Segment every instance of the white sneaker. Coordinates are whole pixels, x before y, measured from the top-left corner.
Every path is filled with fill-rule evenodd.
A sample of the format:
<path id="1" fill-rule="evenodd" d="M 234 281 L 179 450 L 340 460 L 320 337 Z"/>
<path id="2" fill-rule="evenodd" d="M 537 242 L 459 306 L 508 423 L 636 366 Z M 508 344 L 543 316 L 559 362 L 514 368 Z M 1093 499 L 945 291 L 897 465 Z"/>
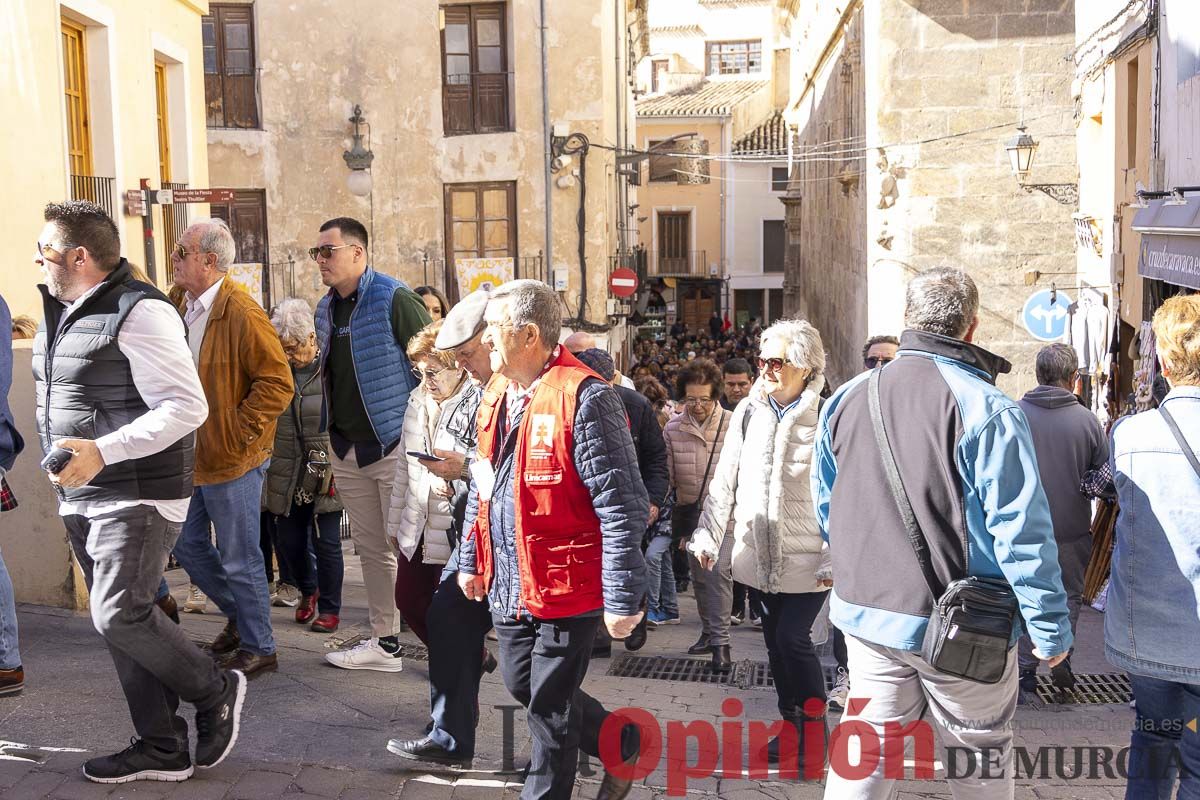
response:
<path id="1" fill-rule="evenodd" d="M 389 653 L 380 646 L 377 638 L 373 637 L 360 643 L 351 649 L 326 654 L 325 658 L 327 662 L 337 667 L 345 669 L 364 669 L 388 672 L 402 672 L 402 660 L 399 653 L 393 654 Z"/>
<path id="2" fill-rule="evenodd" d="M 207 604 L 207 597 L 196 585 L 190 585 L 188 597 L 183 609 L 186 613 L 197 613 L 202 614 L 206 612 Z"/>
<path id="3" fill-rule="evenodd" d="M 831 710 L 843 710 L 847 701 L 850 686 L 850 682 L 848 672 L 840 666 L 837 669 L 837 673 L 834 685 L 828 696 L 828 705 Z"/>
<path id="4" fill-rule="evenodd" d="M 301 594 L 297 587 L 285 583 L 278 584 L 276 594 L 272 596 L 272 604 L 278 607 L 286 607 L 293 608 L 297 606 L 301 598 Z"/>

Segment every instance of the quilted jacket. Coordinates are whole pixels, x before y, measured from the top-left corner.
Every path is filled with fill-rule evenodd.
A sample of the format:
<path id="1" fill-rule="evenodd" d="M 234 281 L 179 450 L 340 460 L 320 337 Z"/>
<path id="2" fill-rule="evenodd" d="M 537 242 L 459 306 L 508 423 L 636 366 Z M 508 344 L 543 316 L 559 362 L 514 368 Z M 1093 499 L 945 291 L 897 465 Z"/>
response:
<path id="1" fill-rule="evenodd" d="M 676 501 L 678 505 L 694 503 L 702 499 L 706 487 L 700 486 L 714 441 L 716 446 L 709 475 L 710 487 L 718 465 L 722 447 L 731 424 L 731 413 L 717 407 L 710 415 L 703 426 L 698 425 L 687 410 L 670 419 L 664 429 L 663 434 L 667 449 L 667 462 L 671 483 L 677 493 Z"/>
<path id="2" fill-rule="evenodd" d="M 480 390 L 464 378 L 457 392 L 438 407 L 432 401 L 422 385 L 412 392 L 406 412 L 386 526 L 388 537 L 396 540 L 401 553 L 410 560 L 423 539 L 423 561 L 428 564 L 445 564 L 448 560 L 452 549 L 453 499 L 440 497 L 433 491 L 445 482 L 429 471 L 421 460 L 404 454 L 408 451 L 431 453 L 435 449 L 467 453 L 474 447 L 474 427 L 471 421 L 479 406 Z"/>
<path id="3" fill-rule="evenodd" d="M 602 573 L 605 611 L 628 616 L 637 612 L 646 588 L 646 571 L 640 545 L 647 527 L 649 500 L 638 470 L 637 458 L 622 403 L 614 389 L 597 378 L 582 384 L 574 422 L 574 464 L 592 497 L 603 539 Z M 493 613 L 513 618 L 517 615 L 520 584 L 514 540 L 513 447 L 501 445 L 504 455 L 495 467 L 496 481 L 490 509 L 494 566 L 494 574 L 489 599 Z M 460 571 L 478 575 L 475 553 L 476 539 L 468 537 L 460 543 Z M 464 529 L 471 529 L 478 511 L 478 491 L 473 487 L 469 497 Z M 519 415 L 508 434 L 513 439 L 520 424 Z"/>
<path id="4" fill-rule="evenodd" d="M 780 420 L 759 383 L 737 407 L 728 424 L 729 431 L 709 488 L 709 493 L 689 550 L 715 558 L 731 518 L 733 535 L 732 566 L 734 580 L 769 593 L 797 593 L 825 591 L 816 581 L 831 574 L 829 555 L 817 522 L 810 487 L 810 474 L 823 378 L 817 375 Z M 749 416 L 743 440 L 743 420 Z"/>
<path id="5" fill-rule="evenodd" d="M 325 451 L 327 461 L 330 448 L 322 384 L 318 362 L 315 358 L 309 365 L 292 369 L 295 392 L 289 408 L 285 409 L 278 420 L 272 456 L 263 484 L 262 509 L 276 515 L 288 515 L 293 506 L 310 450 Z M 316 500 L 316 514 L 342 512 L 342 504 L 334 489 L 330 494 L 324 494 Z"/>
<path id="6" fill-rule="evenodd" d="M 665 505 L 670 488 L 665 441 L 652 404 L 640 393 L 622 386 L 615 386 L 629 419 L 629 425 L 638 459 L 639 470 L 651 504 L 661 508 Z"/>

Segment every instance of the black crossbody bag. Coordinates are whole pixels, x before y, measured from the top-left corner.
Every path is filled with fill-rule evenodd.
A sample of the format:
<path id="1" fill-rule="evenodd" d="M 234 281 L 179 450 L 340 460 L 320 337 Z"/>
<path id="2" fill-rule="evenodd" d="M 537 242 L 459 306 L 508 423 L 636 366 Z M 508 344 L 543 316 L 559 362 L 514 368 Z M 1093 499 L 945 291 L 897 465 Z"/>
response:
<path id="1" fill-rule="evenodd" d="M 880 369 L 875 369 L 869 379 L 869 405 L 876 441 L 881 453 L 886 478 L 921 570 L 934 602 L 922 646 L 922 656 L 936 671 L 980 683 L 993 684 L 1000 681 L 1006 668 L 1018 606 L 1016 597 L 1010 585 L 1002 579 L 969 576 L 951 581 L 943 592 L 932 566 L 928 544 L 919 526 L 903 485 L 895 459 L 884 428 L 879 396 Z"/>

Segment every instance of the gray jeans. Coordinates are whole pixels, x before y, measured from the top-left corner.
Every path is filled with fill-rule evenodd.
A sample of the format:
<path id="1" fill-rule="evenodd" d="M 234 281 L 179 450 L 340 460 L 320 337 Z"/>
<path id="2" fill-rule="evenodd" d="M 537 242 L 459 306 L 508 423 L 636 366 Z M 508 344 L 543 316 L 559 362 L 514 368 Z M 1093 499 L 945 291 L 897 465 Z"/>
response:
<path id="1" fill-rule="evenodd" d="M 721 544 L 717 562 L 711 571 L 703 569 L 696 558 L 689 553 L 692 581 L 703 632 L 708 638 L 711 646 L 730 645 L 730 619 L 733 591 L 732 566 L 732 552 L 734 541 L 733 533 L 726 533 Z"/>
<path id="2" fill-rule="evenodd" d="M 912 768 L 903 767 L 904 747 L 888 747 L 887 737 L 896 738 L 898 726 L 931 725 L 943 750 L 934 745 L 933 755 L 954 775 L 949 780 L 955 800 L 1012 800 L 1014 793 L 1012 749 L 1014 735 L 1011 723 L 1017 704 L 1018 685 L 1014 653 L 1010 652 L 1005 674 L 997 684 L 981 684 L 941 673 L 930 667 L 918 653 L 885 647 L 846 634 L 852 698 L 861 698 L 866 704 L 855 714 L 847 710 L 829 742 L 832 749 L 844 749 L 842 758 L 831 752 L 831 763 L 855 764 L 874 762 L 877 766 L 869 776 L 840 776 L 835 768 L 829 771 L 824 796 L 828 800 L 887 800 L 895 796 L 897 770 L 902 769 L 905 779 L 913 778 Z M 847 721 L 861 720 L 875 730 L 876 736 L 855 736 Z M 888 768 L 888 750 L 895 762 Z M 918 752 L 918 766 L 927 763 Z"/>
<path id="3" fill-rule="evenodd" d="M 1077 624 L 1083 601 L 1082 593 L 1084 586 L 1087 565 L 1090 559 L 1092 542 L 1090 535 L 1065 544 L 1059 541 L 1059 559 L 1064 587 L 1066 591 L 1070 625 L 1073 634 L 1077 632 Z M 1033 644 L 1028 635 L 1022 635 L 1018 642 L 1018 666 L 1020 672 L 1036 672 L 1040 663 L 1039 659 L 1033 655 Z"/>
<path id="4" fill-rule="evenodd" d="M 167 752 L 188 749 L 188 725 L 177 712 L 180 698 L 205 711 L 220 702 L 225 680 L 219 668 L 155 604 L 155 596 L 170 552 L 181 529 L 181 523 L 168 522 L 153 506 L 142 504 L 91 518 L 75 515 L 63 517 L 71 545 L 89 589 L 93 624 L 109 647 L 138 737 Z"/>

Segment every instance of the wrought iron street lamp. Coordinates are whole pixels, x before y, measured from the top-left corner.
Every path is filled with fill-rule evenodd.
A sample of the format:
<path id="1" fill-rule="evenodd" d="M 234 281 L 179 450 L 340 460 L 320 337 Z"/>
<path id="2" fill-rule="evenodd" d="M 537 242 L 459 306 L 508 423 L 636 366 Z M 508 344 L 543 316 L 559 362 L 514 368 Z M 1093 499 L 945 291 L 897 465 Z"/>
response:
<path id="1" fill-rule="evenodd" d="M 374 156 L 373 152 L 363 146 L 363 136 L 360 131 L 361 127 L 365 122 L 360 105 L 356 104 L 349 120 L 354 126 L 351 149 L 343 152 L 343 159 L 351 171 L 347 179 L 348 188 L 351 193 L 360 197 L 369 195 L 372 190 L 372 179 L 370 169 Z"/>

